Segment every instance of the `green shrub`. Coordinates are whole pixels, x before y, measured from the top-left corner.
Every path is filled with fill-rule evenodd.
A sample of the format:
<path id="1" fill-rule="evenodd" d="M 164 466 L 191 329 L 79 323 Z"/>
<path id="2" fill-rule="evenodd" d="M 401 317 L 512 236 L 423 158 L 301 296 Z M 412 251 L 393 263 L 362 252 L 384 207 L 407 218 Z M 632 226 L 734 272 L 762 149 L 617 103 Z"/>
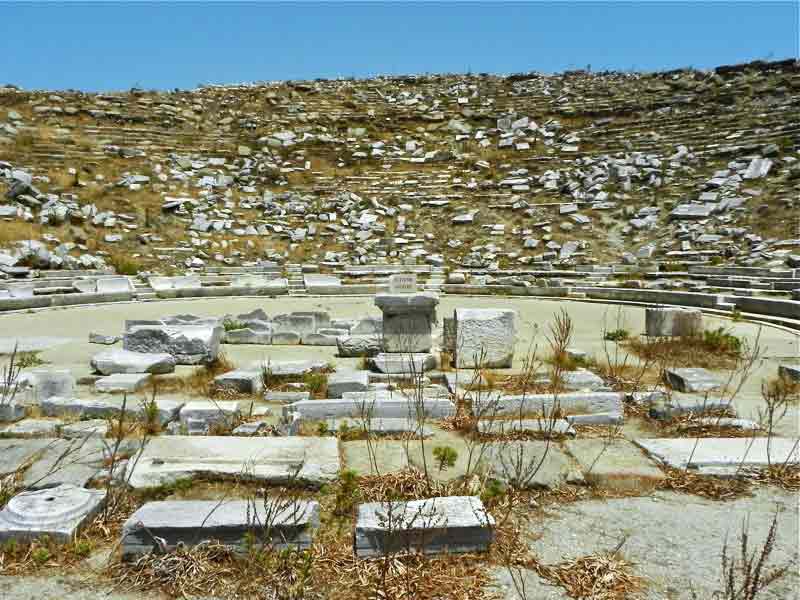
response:
<path id="1" fill-rule="evenodd" d="M 47 548 L 39 547 L 31 552 L 31 557 L 37 564 L 42 565 L 51 559 L 51 553 Z"/>
<path id="2" fill-rule="evenodd" d="M 459 454 L 454 448 L 447 446 L 438 446 L 433 449 L 433 455 L 437 462 L 440 471 L 441 471 L 454 467 Z"/>
<path id="3" fill-rule="evenodd" d="M 226 332 L 234 330 L 243 329 L 247 327 L 246 323 L 239 321 L 229 317 L 226 317 L 223 321 L 223 326 Z"/>
<path id="4" fill-rule="evenodd" d="M 629 338 L 629 332 L 624 329 L 619 329 L 615 330 L 606 332 L 604 336 L 604 340 L 616 342 L 623 341 Z"/>
<path id="5" fill-rule="evenodd" d="M 710 351 L 739 356 L 742 351 L 742 343 L 741 339 L 732 334 L 723 327 L 716 328 L 718 329 L 706 330 L 703 333 L 703 343 Z"/>

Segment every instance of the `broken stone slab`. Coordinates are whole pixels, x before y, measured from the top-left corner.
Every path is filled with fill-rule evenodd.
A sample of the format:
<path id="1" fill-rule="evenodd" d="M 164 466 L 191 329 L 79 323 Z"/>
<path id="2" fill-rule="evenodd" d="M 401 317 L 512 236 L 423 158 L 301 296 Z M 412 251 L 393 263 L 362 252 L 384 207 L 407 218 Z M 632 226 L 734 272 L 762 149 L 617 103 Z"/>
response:
<path id="1" fill-rule="evenodd" d="M 638 490 L 651 489 L 665 478 L 664 473 L 636 446 L 626 440 L 597 438 L 566 440 L 565 448 L 580 466 L 585 481 L 595 486 L 612 489 Z"/>
<path id="2" fill-rule="evenodd" d="M 353 371 L 337 371 L 328 375 L 327 386 L 327 394 L 330 399 L 340 399 L 345 392 L 360 392 L 367 391 L 370 385 L 369 376 L 369 372 L 365 370 L 357 370 Z"/>
<path id="3" fill-rule="evenodd" d="M 268 391 L 264 397 L 265 402 L 275 402 L 287 404 L 299 401 L 310 400 L 310 392 L 306 391 L 298 392 L 276 391 Z"/>
<path id="4" fill-rule="evenodd" d="M 273 345 L 300 345 L 302 341 L 300 334 L 295 332 L 283 331 L 285 332 L 273 332 L 271 339 Z"/>
<path id="5" fill-rule="evenodd" d="M 432 328 L 436 320 L 435 309 L 439 302 L 438 294 L 427 292 L 409 294 L 391 294 L 381 293 L 376 295 L 374 300 L 375 304 L 383 312 L 383 326 L 382 331 L 383 345 L 387 352 L 418 353 L 430 352 L 432 344 Z"/>
<path id="6" fill-rule="evenodd" d="M 775 438 L 748 437 L 744 438 L 662 438 L 637 439 L 633 441 L 650 455 L 668 466 L 678 469 L 689 469 L 703 475 L 734 476 L 744 468 L 762 468 L 771 465 L 796 464 L 800 462 L 797 439 L 789 438 Z"/>
<path id="7" fill-rule="evenodd" d="M 455 309 L 454 316 L 456 333 L 455 340 L 456 364 L 462 368 L 508 368 L 512 366 L 516 339 L 516 311 L 505 309 Z"/>
<path id="8" fill-rule="evenodd" d="M 365 394 L 360 397 L 336 399 L 299 401 L 282 407 L 284 418 L 288 419 L 291 414 L 296 413 L 302 420 L 316 420 L 347 417 L 354 418 L 364 417 L 370 415 L 374 418 L 413 418 L 419 411 L 432 418 L 442 418 L 455 415 L 455 405 L 447 399 L 424 398 L 419 402 L 415 402 L 399 394 L 395 394 L 391 397 L 379 396 Z"/>
<path id="9" fill-rule="evenodd" d="M 135 490 L 161 486 L 198 475 L 221 478 L 239 476 L 249 480 L 262 481 L 270 484 L 283 485 L 294 482 L 317 487 L 334 480 L 338 476 L 339 456 L 337 439 L 331 438 L 293 437 L 276 438 L 258 437 L 200 437 L 173 436 L 152 438 L 141 452 L 131 460 L 133 467 L 129 483 Z"/>
<path id="10" fill-rule="evenodd" d="M 380 336 L 373 334 L 367 335 L 347 335 L 336 337 L 337 353 L 339 357 L 348 358 L 374 357 L 382 352 L 383 348 Z"/>
<path id="11" fill-rule="evenodd" d="M 104 418 L 109 418 L 118 415 L 122 409 L 123 399 L 116 398 L 100 399 L 83 399 L 53 396 L 40 404 L 42 415 L 51 417 Z"/>
<path id="12" fill-rule="evenodd" d="M 52 444 L 57 441 L 53 439 L 38 439 L 0 439 L 0 477 L 4 477 L 13 473 L 19 472 L 28 466 Z"/>
<path id="13" fill-rule="evenodd" d="M 338 333 L 334 335 L 321 333 L 313 333 L 311 334 L 306 334 L 301 337 L 301 341 L 302 345 L 311 346 L 336 346 L 337 344 Z"/>
<path id="14" fill-rule="evenodd" d="M 317 371 L 321 371 L 327 368 L 328 364 L 324 361 L 314 360 L 278 361 L 267 360 L 257 362 L 247 370 L 251 370 L 266 371 L 273 376 L 278 377 L 299 377 Z"/>
<path id="15" fill-rule="evenodd" d="M 92 358 L 90 364 L 95 371 L 104 375 L 141 373 L 166 374 L 174 372 L 176 363 L 174 357 L 168 353 L 146 353 L 117 349 L 112 349 L 95 354 Z"/>
<path id="16" fill-rule="evenodd" d="M 780 377 L 785 378 L 791 381 L 800 383 L 800 365 L 780 365 L 778 371 Z"/>
<path id="17" fill-rule="evenodd" d="M 433 434 L 433 430 L 427 427 L 421 427 L 416 419 L 408 418 L 332 418 L 324 421 L 328 431 L 335 434 L 341 431 L 365 431 L 377 435 L 393 435 L 412 434 L 418 437 L 429 437 Z"/>
<path id="18" fill-rule="evenodd" d="M 258 371 L 234 370 L 220 375 L 214 378 L 214 388 L 221 390 L 231 390 L 239 393 L 248 394 L 260 394 L 263 388 L 262 373 Z"/>
<path id="19" fill-rule="evenodd" d="M 150 381 L 151 375 L 148 373 L 126 374 L 122 373 L 115 374 L 99 378 L 95 383 L 95 391 L 102 393 L 132 393 L 141 389 Z"/>
<path id="20" fill-rule="evenodd" d="M 67 484 L 35 491 L 25 491 L 14 496 L 0 512 L 0 544 L 10 540 L 21 542 L 32 541 L 45 536 L 58 543 L 66 543 L 74 539 L 79 532 L 104 506 L 107 493 L 103 490 L 92 490 Z"/>
<path id="21" fill-rule="evenodd" d="M 303 335 L 315 333 L 317 328 L 315 316 L 309 314 L 300 314 L 290 313 L 292 314 L 280 315 L 275 316 L 272 321 L 273 329 L 273 334 L 291 333 L 302 337 Z"/>
<path id="22" fill-rule="evenodd" d="M 359 505 L 354 535 L 354 548 L 356 555 L 361 558 L 379 557 L 407 551 L 420 552 L 426 554 L 480 552 L 487 551 L 494 538 L 494 520 L 478 497 L 466 496 L 448 496 L 406 502 L 368 503 Z"/>
<path id="23" fill-rule="evenodd" d="M 111 345 L 115 344 L 121 340 L 123 336 L 110 335 L 106 335 L 90 332 L 89 335 L 89 343 L 104 345 Z"/>
<path id="24" fill-rule="evenodd" d="M 223 326 L 189 325 L 179 326 L 147 326 L 135 327 L 125 333 L 123 340 L 123 350 L 146 353 L 164 353 L 172 355 L 175 359 L 176 364 L 206 364 L 214 361 L 218 357 L 222 338 L 224 331 Z"/>
<path id="25" fill-rule="evenodd" d="M 684 415 L 700 415 L 720 411 L 730 411 L 733 407 L 732 402 L 721 399 L 710 398 L 702 396 L 682 396 L 679 394 L 673 394 L 671 398 L 668 397 L 651 405 L 648 412 L 651 418 L 662 420 L 669 419 Z"/>
<path id="26" fill-rule="evenodd" d="M 234 426 L 241 417 L 241 410 L 239 401 L 224 401 L 197 400 L 187 402 L 180 410 L 179 421 L 191 431 L 200 428 L 206 430 L 213 425 Z"/>
<path id="27" fill-rule="evenodd" d="M 489 420 L 483 419 L 478 421 L 477 426 L 477 431 L 483 434 L 498 435 L 504 435 L 518 433 L 528 433 L 554 435 L 575 436 L 576 432 L 570 423 L 564 420 L 534 419 Z"/>
<path id="28" fill-rule="evenodd" d="M 174 551 L 178 545 L 189 548 L 208 541 L 214 541 L 241 551 L 246 549 L 250 539 L 258 544 L 267 544 L 279 549 L 292 548 L 303 550 L 310 548 L 314 530 L 319 526 L 320 512 L 319 504 L 315 501 L 266 499 L 259 498 L 254 500 L 201 501 L 197 500 L 149 502 L 138 509 L 125 523 L 122 531 L 121 550 L 123 559 L 128 560 L 153 551 Z M 154 542 L 155 535 L 165 546 L 159 550 Z"/>
<path id="29" fill-rule="evenodd" d="M 579 369 L 572 371 L 564 371 L 561 375 L 562 383 L 567 390 L 595 390 L 599 388 L 605 387 L 605 383 L 603 379 L 594 373 L 586 369 Z"/>
<path id="30" fill-rule="evenodd" d="M 199 276 L 179 276 L 177 277 L 152 277 L 148 278 L 148 283 L 155 292 L 178 289 L 194 289 L 202 286 Z"/>
<path id="31" fill-rule="evenodd" d="M 434 355 L 426 353 L 415 353 L 411 354 L 399 353 L 382 353 L 370 359 L 370 364 L 377 370 L 382 373 L 404 375 L 409 376 L 422 374 L 422 373 L 436 368 L 436 359 Z"/>
<path id="32" fill-rule="evenodd" d="M 56 437 L 59 429 L 65 422 L 55 419 L 24 419 L 15 423 L 0 428 L 0 436 L 5 437 L 16 437 L 20 438 L 39 437 Z"/>
<path id="33" fill-rule="evenodd" d="M 92 437 L 104 438 L 109 430 L 109 421 L 104 419 L 95 419 L 91 420 L 82 421 L 62 426 L 60 432 L 62 437 L 66 439 L 72 439 Z"/>
<path id="34" fill-rule="evenodd" d="M 484 457 L 485 467 L 491 477 L 503 483 L 526 489 L 541 488 L 555 488 L 567 482 L 579 482 L 583 480 L 581 472 L 573 463 L 568 455 L 553 442 L 535 440 L 531 441 L 516 441 L 490 444 L 487 448 Z"/>
<path id="35" fill-rule="evenodd" d="M 702 331 L 702 311 L 693 309 L 675 308 L 648 307 L 645 311 L 645 332 L 647 336 L 660 337 L 687 337 L 699 335 Z"/>
<path id="36" fill-rule="evenodd" d="M 542 394 L 533 394 L 509 396 L 488 396 L 472 399 L 475 405 L 474 410 L 479 410 L 481 414 L 487 417 L 498 415 L 509 416 L 524 416 L 529 415 L 546 416 L 557 410 L 568 417 L 575 416 L 601 414 L 623 414 L 623 394 L 616 392 L 586 392 L 584 393 Z"/>
<path id="37" fill-rule="evenodd" d="M 74 393 L 75 379 L 71 372 L 67 369 L 59 369 L 36 368 L 26 370 L 21 374 L 18 381 L 21 386 L 25 386 L 31 388 L 33 402 L 39 404 L 48 398 L 55 396 L 69 396 Z"/>
<path id="38" fill-rule="evenodd" d="M 252 436 L 257 434 L 269 426 L 269 422 L 264 420 L 259 420 L 242 423 L 232 431 L 232 435 L 245 436 Z"/>
<path id="39" fill-rule="evenodd" d="M 250 327 L 226 331 L 224 335 L 224 343 L 229 344 L 271 345 L 273 334 L 271 326 L 269 328 L 259 329 L 255 329 Z"/>
<path id="40" fill-rule="evenodd" d="M 705 392 L 715 390 L 721 387 L 724 383 L 724 381 L 708 370 L 703 368 L 674 368 L 665 370 L 665 374 L 668 382 L 671 387 L 679 391 L 688 393 L 695 392 Z"/>

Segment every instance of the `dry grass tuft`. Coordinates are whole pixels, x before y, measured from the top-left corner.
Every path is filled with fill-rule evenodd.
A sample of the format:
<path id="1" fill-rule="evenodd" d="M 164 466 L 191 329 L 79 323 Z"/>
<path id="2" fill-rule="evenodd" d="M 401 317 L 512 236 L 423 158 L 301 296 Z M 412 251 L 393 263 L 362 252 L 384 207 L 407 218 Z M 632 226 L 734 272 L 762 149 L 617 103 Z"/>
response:
<path id="1" fill-rule="evenodd" d="M 579 599 L 583 598 L 595 600 L 622 600 L 643 589 L 645 581 L 634 573 L 633 564 L 628 561 L 618 552 L 607 552 L 588 555 L 554 565 L 544 565 L 536 564 L 534 568 L 540 576 L 564 588 L 570 597 Z"/>
<path id="2" fill-rule="evenodd" d="M 661 489 L 690 494 L 718 501 L 724 501 L 736 499 L 750 494 L 751 488 L 750 482 L 743 478 L 723 478 L 697 474 L 683 469 L 665 468 L 666 477 L 660 485 Z"/>
<path id="3" fill-rule="evenodd" d="M 733 369 L 738 365 L 737 361 L 742 358 L 743 347 L 739 339 L 721 330 L 705 331 L 702 335 L 671 338 L 659 338 L 653 339 L 631 338 L 623 343 L 623 347 L 643 360 L 657 364 L 667 364 L 673 367 L 700 367 L 708 369 Z"/>

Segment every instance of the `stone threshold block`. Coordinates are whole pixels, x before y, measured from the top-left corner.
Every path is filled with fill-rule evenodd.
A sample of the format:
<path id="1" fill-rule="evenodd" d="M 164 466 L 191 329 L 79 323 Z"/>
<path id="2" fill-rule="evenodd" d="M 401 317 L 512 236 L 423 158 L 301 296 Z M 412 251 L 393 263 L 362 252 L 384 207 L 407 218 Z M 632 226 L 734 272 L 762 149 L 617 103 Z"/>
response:
<path id="1" fill-rule="evenodd" d="M 667 369 L 665 372 L 668 383 L 673 388 L 681 392 L 691 393 L 704 392 L 715 390 L 721 387 L 725 382 L 713 373 L 703 368 L 676 368 L 674 369 Z"/>
<path id="2" fill-rule="evenodd" d="M 0 513 L 0 543 L 10 540 L 29 541 L 45 536 L 59 543 L 69 542 L 104 506 L 106 498 L 106 492 L 102 490 L 92 490 L 67 484 L 63 484 L 51 488 L 34 491 L 25 491 L 13 497 Z"/>
<path id="3" fill-rule="evenodd" d="M 766 467 L 770 464 L 777 465 L 787 464 L 794 465 L 800 463 L 800 452 L 795 438 L 663 438 L 637 439 L 633 441 L 654 458 L 671 467 L 679 469 L 688 469 L 703 475 L 734 476 L 742 469 Z"/>
<path id="4" fill-rule="evenodd" d="M 135 489 L 145 489 L 171 484 L 178 480 L 201 475 L 213 478 L 228 479 L 236 477 L 278 485 L 293 483 L 318 487 L 335 479 L 339 470 L 338 442 L 335 438 L 285 437 L 281 438 L 165 436 L 152 439 L 130 462 L 134 465 L 129 484 Z"/>
<path id="5" fill-rule="evenodd" d="M 128 393 L 135 392 L 143 388 L 149 381 L 151 376 L 149 373 L 135 374 L 125 374 L 119 373 L 100 378 L 95 383 L 95 391 L 102 393 Z"/>
<path id="6" fill-rule="evenodd" d="M 291 547 L 303 550 L 311 546 L 313 531 L 319 526 L 320 508 L 318 502 L 302 500 L 282 500 L 257 498 L 253 501 L 246 500 L 210 501 L 159 501 L 146 503 L 132 515 L 123 526 L 121 545 L 123 559 L 128 560 L 150 552 L 157 546 L 154 536 L 164 541 L 167 551 L 172 551 L 180 544 L 189 548 L 208 541 L 215 541 L 244 552 L 247 536 L 252 535 L 256 542 L 282 549 Z"/>
<path id="7" fill-rule="evenodd" d="M 354 549 L 356 556 L 363 558 L 378 557 L 410 551 L 428 554 L 478 552 L 486 551 L 494 538 L 494 519 L 485 508 L 479 498 L 470 496 L 451 496 L 406 502 L 368 503 L 359 506 L 354 538 Z"/>
<path id="8" fill-rule="evenodd" d="M 295 412 L 303 420 L 316 420 L 347 417 L 358 418 L 370 415 L 374 418 L 409 418 L 414 416 L 419 408 L 427 415 L 434 418 L 442 418 L 455 415 L 455 406 L 449 399 L 439 399 L 423 398 L 417 407 L 414 401 L 395 393 L 394 398 L 368 397 L 356 399 L 340 399 L 312 400 L 296 402 L 283 407 L 283 414 L 285 419 Z"/>
<path id="9" fill-rule="evenodd" d="M 557 408 L 562 414 L 578 416 L 604 414 L 623 415 L 623 394 L 615 392 L 586 392 L 584 393 L 540 394 L 512 395 L 504 396 L 483 395 L 478 402 L 478 408 L 485 417 L 496 416 L 546 416 Z"/>

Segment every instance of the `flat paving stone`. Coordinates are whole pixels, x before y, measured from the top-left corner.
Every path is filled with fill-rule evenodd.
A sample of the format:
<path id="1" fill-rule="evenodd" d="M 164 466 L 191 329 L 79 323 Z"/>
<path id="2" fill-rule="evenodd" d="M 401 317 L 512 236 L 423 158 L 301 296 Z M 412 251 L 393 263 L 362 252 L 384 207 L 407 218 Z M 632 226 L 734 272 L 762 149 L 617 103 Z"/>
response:
<path id="1" fill-rule="evenodd" d="M 578 463 L 587 482 L 598 487 L 616 490 L 650 490 L 666 477 L 651 459 L 644 455 L 640 448 L 626 440 L 614 439 L 589 438 L 568 440 L 564 444 L 566 449 Z"/>
<path id="2" fill-rule="evenodd" d="M 109 423 L 107 420 L 95 419 L 96 420 L 79 421 L 79 422 L 67 425 L 61 428 L 61 434 L 63 438 L 70 439 L 92 437 L 104 438 L 109 430 Z"/>
<path id="3" fill-rule="evenodd" d="M 310 399 L 310 392 L 304 391 L 300 392 L 278 391 L 268 391 L 264 396 L 265 402 L 271 402 L 288 404 L 291 403 Z"/>
<path id="4" fill-rule="evenodd" d="M 550 434 L 559 435 L 575 436 L 576 432 L 572 426 L 568 421 L 560 419 L 554 420 L 544 419 L 483 419 L 477 422 L 477 430 L 482 434 L 501 435 L 515 433 Z"/>
<path id="5" fill-rule="evenodd" d="M 134 465 L 129 484 L 135 489 L 144 489 L 173 483 L 177 480 L 202 475 L 214 477 L 231 477 L 240 476 L 253 480 L 276 484 L 285 484 L 294 480 L 301 484 L 320 486 L 336 478 L 339 470 L 338 440 L 332 438 L 290 437 L 281 438 L 168 436 L 153 438 L 132 461 Z"/>
<path id="6" fill-rule="evenodd" d="M 119 373 L 99 378 L 95 383 L 95 391 L 102 393 L 133 393 L 143 388 L 150 380 L 151 376 L 149 373 L 131 374 Z"/>
<path id="7" fill-rule="evenodd" d="M 556 443 L 543 441 L 515 441 L 511 442 L 491 444 L 487 447 L 485 460 L 490 476 L 502 482 L 526 488 L 554 488 L 569 482 L 579 482 L 583 480 L 580 470 Z"/>
<path id="8" fill-rule="evenodd" d="M 701 474 L 726 476 L 735 475 L 740 468 L 765 467 L 770 464 L 796 464 L 800 462 L 800 453 L 796 439 L 790 438 L 695 438 L 641 438 L 633 441 L 654 458 L 673 468 L 695 470 Z"/>
<path id="9" fill-rule="evenodd" d="M 19 471 L 33 461 L 36 457 L 40 455 L 50 446 L 57 443 L 58 439 L 46 438 L 39 438 L 35 439 L 0 439 L 0 476 L 5 476 Z"/>
<path id="10" fill-rule="evenodd" d="M 450 496 L 403 502 L 359 504 L 354 536 L 354 547 L 356 555 L 361 558 L 385 556 L 395 553 L 410 550 L 427 554 L 477 552 L 486 551 L 494 538 L 494 520 L 477 497 L 469 496 Z"/>
<path id="11" fill-rule="evenodd" d="M 318 502 L 302 500 L 290 501 L 258 498 L 254 500 L 203 501 L 199 500 L 149 502 L 138 509 L 124 524 L 122 533 L 121 550 L 124 560 L 154 551 L 153 535 L 163 540 L 167 550 L 172 551 L 179 545 L 190 547 L 212 540 L 239 550 L 245 550 L 248 536 L 253 535 L 257 543 L 268 543 L 277 548 L 289 548 L 308 549 L 311 544 L 313 531 L 319 526 L 320 508 Z"/>
<path id="12" fill-rule="evenodd" d="M 359 475 L 368 475 L 383 474 L 404 471 L 411 467 L 404 442 L 397 440 L 374 440 L 372 444 L 372 451 L 375 457 L 374 464 L 370 456 L 370 452 L 366 440 L 355 441 L 342 443 L 345 468 L 355 471 Z M 375 469 L 377 465 L 377 473 Z"/>
<path id="13" fill-rule="evenodd" d="M 51 488 L 34 491 L 25 491 L 13 497 L 0 513 L 0 543 L 8 540 L 29 541 L 44 536 L 61 543 L 67 542 L 103 508 L 107 493 L 103 490 L 91 490 L 71 485 L 60 485 Z"/>
<path id="14" fill-rule="evenodd" d="M 57 419 L 25 419 L 16 423 L 0 428 L 0 435 L 6 437 L 55 437 L 59 428 L 65 423 Z"/>

